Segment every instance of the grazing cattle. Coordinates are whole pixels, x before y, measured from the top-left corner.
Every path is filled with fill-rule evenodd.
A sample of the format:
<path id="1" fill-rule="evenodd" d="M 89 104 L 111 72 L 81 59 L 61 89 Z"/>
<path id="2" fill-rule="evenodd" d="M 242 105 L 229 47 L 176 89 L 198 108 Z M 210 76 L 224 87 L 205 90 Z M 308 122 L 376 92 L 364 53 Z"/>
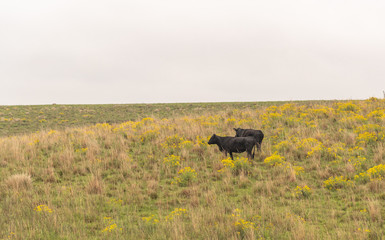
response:
<path id="1" fill-rule="evenodd" d="M 260 130 L 248 129 L 234 128 L 235 132 L 236 130 L 236 136 L 234 137 L 253 137 L 255 138 L 258 151 L 261 151 L 261 147 L 262 141 L 264 137 L 264 135 L 262 131 Z"/>
<path id="2" fill-rule="evenodd" d="M 248 156 L 249 160 L 254 158 L 254 152 L 252 155 L 252 151 L 256 144 L 256 140 L 252 137 L 221 137 L 214 134 L 212 136 L 208 142 L 208 144 L 217 144 L 219 148 L 220 151 L 225 153 L 226 157 L 228 152 L 232 160 L 233 158 L 232 152 L 238 153 L 241 153 L 247 151 Z"/>

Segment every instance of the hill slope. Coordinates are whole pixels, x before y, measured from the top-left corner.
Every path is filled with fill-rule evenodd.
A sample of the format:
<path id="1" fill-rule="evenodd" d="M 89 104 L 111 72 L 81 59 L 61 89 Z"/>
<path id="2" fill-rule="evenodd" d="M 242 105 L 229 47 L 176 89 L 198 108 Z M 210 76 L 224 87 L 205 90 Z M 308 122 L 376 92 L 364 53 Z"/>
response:
<path id="1" fill-rule="evenodd" d="M 384 143 L 385 131 L 385 100 L 370 99 L 365 101 L 321 102 L 301 102 L 282 104 L 257 104 L 214 108 L 210 110 L 204 106 L 199 110 L 188 109 L 174 114 L 163 109 L 160 115 L 150 114 L 142 119 L 113 124 L 103 123 L 87 126 L 53 130 L 41 128 L 40 132 L 0 138 L 0 215 L 0 239 L 243 239 L 349 239 L 380 238 L 383 234 L 384 199 L 385 153 Z M 208 138 L 213 134 L 234 136 L 233 127 L 261 129 L 265 134 L 261 151 L 251 163 L 245 159 L 246 153 L 236 154 L 237 158 L 233 161 L 227 158 L 214 146 L 207 145 Z"/>

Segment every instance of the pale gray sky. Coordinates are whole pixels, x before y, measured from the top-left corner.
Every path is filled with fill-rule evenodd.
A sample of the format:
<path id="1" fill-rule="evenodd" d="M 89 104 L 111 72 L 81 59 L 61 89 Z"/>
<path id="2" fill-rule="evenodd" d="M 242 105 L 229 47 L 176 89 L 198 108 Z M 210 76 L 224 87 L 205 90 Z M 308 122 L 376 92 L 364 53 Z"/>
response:
<path id="1" fill-rule="evenodd" d="M 248 0 L 231 1 L 225 0 L 111 0 L 107 1 L 75 0 L 58 1 L 46 0 L 0 1 L 0 105 L 41 104 L 132 103 L 181 102 L 304 100 L 321 99 L 365 99 L 371 97 L 381 97 L 385 86 L 385 0 L 322 0 L 270 1 Z"/>

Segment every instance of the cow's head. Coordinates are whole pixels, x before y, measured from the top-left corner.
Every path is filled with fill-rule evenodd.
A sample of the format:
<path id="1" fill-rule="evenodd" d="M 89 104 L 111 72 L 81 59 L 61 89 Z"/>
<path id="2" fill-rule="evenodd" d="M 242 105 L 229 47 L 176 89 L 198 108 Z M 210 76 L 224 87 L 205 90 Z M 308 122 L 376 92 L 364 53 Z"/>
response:
<path id="1" fill-rule="evenodd" d="M 208 144 L 217 144 L 218 142 L 218 138 L 216 134 L 213 134 L 210 139 L 209 138 Z"/>
<path id="2" fill-rule="evenodd" d="M 241 130 L 243 129 L 239 128 L 232 128 L 235 130 L 236 134 L 235 138 L 236 137 L 240 137 L 241 135 Z"/>

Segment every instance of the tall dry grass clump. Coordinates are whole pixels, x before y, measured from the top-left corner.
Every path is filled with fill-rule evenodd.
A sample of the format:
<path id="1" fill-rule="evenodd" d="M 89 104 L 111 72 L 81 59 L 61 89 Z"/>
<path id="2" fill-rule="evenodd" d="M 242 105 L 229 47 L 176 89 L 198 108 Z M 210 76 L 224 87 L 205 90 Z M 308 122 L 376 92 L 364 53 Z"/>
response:
<path id="1" fill-rule="evenodd" d="M 378 221 L 382 221 L 381 214 L 382 203 L 381 205 L 377 200 L 369 199 L 368 202 L 368 210 L 371 220 L 375 222 Z"/>
<path id="2" fill-rule="evenodd" d="M 102 194 L 103 192 L 103 188 L 104 188 L 102 179 L 101 178 L 99 175 L 92 175 L 89 180 L 88 184 L 86 186 L 86 192 L 90 194 Z"/>
<path id="3" fill-rule="evenodd" d="M 26 190 L 30 190 L 32 187 L 32 179 L 30 175 L 25 173 L 21 174 L 16 174 L 9 177 L 5 180 L 5 186 L 8 190 L 21 191 Z"/>

